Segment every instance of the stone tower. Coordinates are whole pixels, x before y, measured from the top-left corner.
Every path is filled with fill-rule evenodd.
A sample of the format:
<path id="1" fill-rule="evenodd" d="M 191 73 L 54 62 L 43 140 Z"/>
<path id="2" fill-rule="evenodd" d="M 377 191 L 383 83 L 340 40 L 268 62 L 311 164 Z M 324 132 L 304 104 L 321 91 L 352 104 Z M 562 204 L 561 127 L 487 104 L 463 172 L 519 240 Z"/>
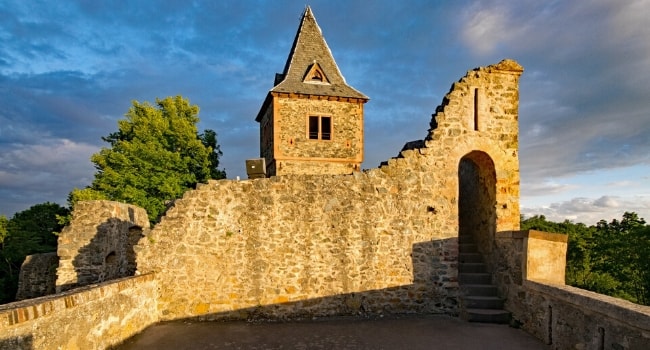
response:
<path id="1" fill-rule="evenodd" d="M 346 83 L 335 61 L 310 8 L 307 7 L 304 12 L 283 72 L 276 75 L 274 86 L 269 92 L 256 118 L 260 125 L 260 156 L 265 159 L 267 176 L 292 174 L 348 174 L 359 170 L 363 159 L 363 107 L 369 98 Z"/>

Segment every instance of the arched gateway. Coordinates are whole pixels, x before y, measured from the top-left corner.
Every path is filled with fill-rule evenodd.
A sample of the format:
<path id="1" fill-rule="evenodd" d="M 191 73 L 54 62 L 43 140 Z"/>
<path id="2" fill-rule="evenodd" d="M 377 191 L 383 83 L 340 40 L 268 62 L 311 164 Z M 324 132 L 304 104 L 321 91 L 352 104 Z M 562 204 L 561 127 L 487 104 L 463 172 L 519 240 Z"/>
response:
<path id="1" fill-rule="evenodd" d="M 459 236 L 472 236 L 481 252 L 485 254 L 490 252 L 491 243 L 493 239 L 496 227 L 496 175 L 494 163 L 488 154 L 480 151 L 471 151 L 460 160 L 458 167 L 459 199 L 458 203 L 459 231 Z"/>

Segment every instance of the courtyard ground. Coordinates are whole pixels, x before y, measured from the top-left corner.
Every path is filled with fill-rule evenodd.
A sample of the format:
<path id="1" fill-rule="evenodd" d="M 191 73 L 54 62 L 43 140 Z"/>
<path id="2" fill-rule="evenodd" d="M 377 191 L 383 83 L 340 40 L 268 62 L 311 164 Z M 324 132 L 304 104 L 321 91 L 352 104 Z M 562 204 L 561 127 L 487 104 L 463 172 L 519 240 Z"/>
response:
<path id="1" fill-rule="evenodd" d="M 548 350 L 549 346 L 521 330 L 504 325 L 477 323 L 471 323 L 447 316 L 396 316 L 374 319 L 346 318 L 331 318 L 303 321 L 281 322 L 213 322 L 179 321 L 161 323 L 148 328 L 140 334 L 126 341 L 115 349 L 121 350 L 134 349 L 191 349 L 195 350 L 206 349 L 459 349 L 504 350 L 511 349 Z"/>

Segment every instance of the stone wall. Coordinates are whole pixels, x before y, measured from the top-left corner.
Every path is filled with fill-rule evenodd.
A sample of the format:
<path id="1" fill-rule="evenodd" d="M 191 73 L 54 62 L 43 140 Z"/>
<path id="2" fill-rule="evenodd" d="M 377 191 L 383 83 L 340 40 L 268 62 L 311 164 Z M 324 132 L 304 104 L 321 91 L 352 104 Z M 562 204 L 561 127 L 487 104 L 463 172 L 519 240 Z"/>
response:
<path id="1" fill-rule="evenodd" d="M 277 97 L 274 101 L 274 122 L 277 128 L 279 145 L 276 156 L 306 158 L 330 158 L 361 162 L 363 147 L 363 102 L 353 102 L 311 98 Z M 328 116 L 332 118 L 331 140 L 310 140 L 308 136 L 308 116 Z"/>
<path id="2" fill-rule="evenodd" d="M 564 285 L 537 282 L 528 280 L 524 281 L 523 290 L 524 295 L 520 299 L 524 312 L 521 316 L 525 323 L 525 330 L 546 342 L 554 349 L 569 349 L 642 350 L 650 349 L 650 307 L 636 304 L 623 300 Z"/>
<path id="3" fill-rule="evenodd" d="M 63 229 L 59 236 L 57 252 L 60 259 L 57 274 L 56 288 L 57 292 L 68 290 L 73 288 L 127 276 L 131 276 L 136 272 L 135 255 L 133 248 L 149 229 L 149 223 L 146 211 L 136 206 L 110 201 L 90 201 L 76 203 L 71 223 Z"/>
<path id="4" fill-rule="evenodd" d="M 38 349 L 105 349 L 122 341 L 136 334 L 157 321 L 156 302 L 156 282 L 153 275 L 145 275 L 117 280 L 96 286 L 80 288 L 76 290 L 55 295 L 7 304 L 0 306 L 0 349 L 14 350 L 23 349 L 27 350 Z"/>
<path id="5" fill-rule="evenodd" d="M 457 313 L 458 232 L 474 234 L 493 271 L 499 289 L 516 324 L 558 349 L 647 349 L 650 345 L 650 308 L 562 285 L 566 250 L 566 236 L 519 230 L 519 176 L 517 142 L 518 79 L 523 69 L 513 61 L 503 61 L 497 65 L 474 69 L 452 87 L 434 114 L 428 135 L 379 168 L 344 176 L 293 175 L 243 181 L 212 181 L 186 193 L 151 232 L 144 209 L 104 200 L 77 204 L 71 225 L 64 230 L 59 241 L 59 282 L 61 289 L 134 273 L 152 273 L 0 307 L 0 349 L 104 348 L 125 339 L 156 321 L 193 317 L 204 319 L 308 317 L 343 314 L 376 314 L 400 312 Z"/>
<path id="6" fill-rule="evenodd" d="M 296 96 L 287 94 L 273 97 L 273 103 L 269 105 L 261 120 L 261 156 L 267 160 L 269 175 L 304 174 L 349 174 L 355 171 L 359 171 L 363 158 L 363 101 L 353 99 L 349 101 L 331 97 L 321 96 Z M 332 123 L 330 140 L 315 140 L 309 139 L 308 126 L 309 116 L 330 116 Z"/>
<path id="7" fill-rule="evenodd" d="M 502 295 L 506 296 L 506 308 L 513 313 L 513 323 L 550 345 L 554 349 L 617 349 L 638 350 L 650 348 L 650 307 L 638 305 L 619 299 L 564 285 L 567 244 L 567 236 L 562 234 L 553 234 L 531 230 L 498 233 L 496 243 L 496 255 L 498 268 L 495 272 L 495 279 Z"/>
<path id="8" fill-rule="evenodd" d="M 459 165 L 462 158 L 474 164 L 482 180 L 478 187 L 492 186 L 487 210 L 478 213 L 486 231 L 477 234 L 490 236 L 495 232 L 519 229 L 519 176 L 517 146 L 518 79 L 523 69 L 513 61 L 503 61 L 497 65 L 474 69 L 454 85 L 435 114 L 423 148 L 406 150 L 380 168 L 349 175 L 324 176 L 294 175 L 244 181 L 213 181 L 185 194 L 136 248 L 138 269 L 143 272 L 156 272 L 160 287 L 159 311 L 163 320 L 197 316 L 207 319 L 228 318 L 312 316 L 342 314 L 405 312 L 457 313 L 457 245 L 459 218 Z"/>
<path id="9" fill-rule="evenodd" d="M 530 280 L 542 283 L 562 285 L 565 283 L 566 256 L 568 236 L 564 234 L 547 233 L 534 230 L 524 231 L 506 231 L 498 233 L 495 240 L 495 252 L 492 263 L 496 267 L 493 271 L 494 281 L 499 289 L 499 294 L 506 299 L 505 308 L 512 312 L 515 320 L 526 324 L 526 309 L 522 306 L 520 298 L 525 297 L 524 282 Z"/>
<path id="10" fill-rule="evenodd" d="M 27 256 L 21 266 L 16 300 L 21 300 L 39 297 L 55 293 L 56 272 L 58 265 L 59 259 L 56 252 L 36 254 Z"/>

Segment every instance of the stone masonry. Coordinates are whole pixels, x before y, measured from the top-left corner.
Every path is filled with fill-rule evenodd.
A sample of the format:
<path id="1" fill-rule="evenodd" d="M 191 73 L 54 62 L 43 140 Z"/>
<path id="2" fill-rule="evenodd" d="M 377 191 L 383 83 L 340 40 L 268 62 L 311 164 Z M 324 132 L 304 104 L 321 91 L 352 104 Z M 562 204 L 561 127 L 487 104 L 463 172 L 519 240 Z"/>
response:
<path id="1" fill-rule="evenodd" d="M 275 98 L 274 107 L 276 111 L 276 116 L 274 122 L 277 127 L 275 149 L 276 158 L 275 169 L 277 175 L 292 174 L 349 174 L 360 169 L 360 165 L 363 159 L 363 103 L 342 101 L 333 101 L 308 98 L 292 98 L 288 96 Z M 332 117 L 332 140 L 309 140 L 306 132 L 307 118 L 314 115 L 319 116 L 323 115 Z"/>
<path id="2" fill-rule="evenodd" d="M 26 257 L 21 267 L 20 271 L 18 288 L 16 296 L 16 300 L 28 299 L 56 293 L 55 292 L 56 274 L 59 258 L 56 252 L 34 254 Z"/>
<path id="3" fill-rule="evenodd" d="M 477 234 L 486 244 L 489 253 L 495 232 L 519 230 L 519 188 L 517 144 L 518 79 L 522 69 L 515 61 L 506 60 L 496 65 L 473 70 L 453 86 L 436 112 L 423 148 L 406 150 L 380 168 L 349 175 L 292 175 L 244 181 L 213 181 L 185 194 L 136 248 L 138 272 L 155 272 L 160 286 L 158 305 L 162 320 L 189 317 L 216 318 L 284 317 L 366 313 L 419 312 L 457 313 L 457 269 L 459 212 L 469 210 L 460 207 L 459 186 L 460 181 L 476 181 L 474 198 L 489 208 L 475 213 L 484 224 Z M 463 180 L 459 168 L 462 161 L 473 165 L 473 175 Z"/>
<path id="4" fill-rule="evenodd" d="M 215 180 L 186 193 L 150 232 L 145 211 L 128 205 L 106 201 L 79 203 L 60 243 L 62 284 L 92 284 L 62 293 L 0 306 L 0 349 L 107 348 L 160 321 L 188 318 L 208 319 L 312 317 L 347 314 L 374 315 L 399 312 L 458 313 L 458 235 L 472 233 L 492 268 L 494 279 L 516 323 L 555 349 L 647 349 L 650 345 L 650 308 L 566 286 L 562 283 L 567 236 L 519 231 L 517 136 L 517 84 L 521 67 L 508 59 L 496 65 L 474 69 L 452 87 L 431 121 L 432 128 L 426 138 L 412 143 L 382 167 L 348 175 L 292 175 L 245 181 Z M 113 274 L 134 273 L 138 276 L 95 284 L 100 278 L 113 279 Z M 102 264 L 86 256 L 91 251 L 103 258 Z"/>
<path id="5" fill-rule="evenodd" d="M 459 313 L 459 235 L 472 235 L 515 322 L 556 349 L 650 349 L 650 309 L 562 285 L 566 236 L 519 231 L 518 84 L 523 68 L 512 59 L 472 70 L 453 85 L 431 117 L 429 132 L 420 140 L 407 143 L 399 155 L 376 169 L 357 172 L 363 153 L 363 105 L 368 98 L 346 84 L 335 63 L 309 8 L 306 9 L 284 72 L 279 74 L 259 113 L 262 156 L 268 160 L 270 178 L 240 181 L 229 180 L 211 181 L 185 193 L 151 230 L 145 210 L 130 205 L 107 201 L 80 202 L 75 206 L 72 221 L 59 236 L 57 294 L 0 306 L 0 349 L 105 349 L 157 322 L 178 319 L 239 319 L 313 317 L 336 315 L 380 315 L 392 313 Z M 332 118 L 331 139 L 310 139 L 310 116 L 326 115 Z"/>
<path id="6" fill-rule="evenodd" d="M 150 224 L 145 210 L 135 206 L 109 201 L 91 201 L 79 203 L 75 206 L 71 223 L 63 229 L 59 236 L 57 251 L 60 260 L 57 272 L 56 291 L 60 292 L 76 287 L 134 275 L 136 268 L 136 258 L 133 248 L 149 229 Z"/>

